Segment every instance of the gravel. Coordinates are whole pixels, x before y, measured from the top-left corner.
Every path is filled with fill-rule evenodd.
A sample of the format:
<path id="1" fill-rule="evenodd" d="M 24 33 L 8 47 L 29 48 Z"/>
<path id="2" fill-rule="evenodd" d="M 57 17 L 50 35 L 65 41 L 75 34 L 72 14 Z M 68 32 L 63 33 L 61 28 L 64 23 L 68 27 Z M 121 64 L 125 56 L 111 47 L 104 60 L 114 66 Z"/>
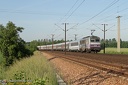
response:
<path id="1" fill-rule="evenodd" d="M 60 58 L 57 56 L 55 56 L 51 53 L 42 52 L 42 53 L 54 66 L 57 71 L 57 72 L 67 84 L 68 85 L 128 85 L 128 80 L 127 78 L 116 76 L 118 75 L 109 74 L 106 72 L 99 70 L 96 69 L 91 67 L 75 63 L 71 61 Z"/>

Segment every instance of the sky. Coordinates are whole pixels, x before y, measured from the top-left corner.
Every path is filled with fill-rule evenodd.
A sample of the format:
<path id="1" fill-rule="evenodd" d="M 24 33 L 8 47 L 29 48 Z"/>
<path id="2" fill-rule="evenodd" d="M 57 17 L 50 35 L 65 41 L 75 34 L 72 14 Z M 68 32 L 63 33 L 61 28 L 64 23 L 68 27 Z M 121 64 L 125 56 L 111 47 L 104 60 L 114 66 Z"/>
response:
<path id="1" fill-rule="evenodd" d="M 91 34 L 91 30 L 95 30 L 93 34 L 94 35 L 98 36 L 102 39 L 104 38 L 104 34 L 103 29 L 104 31 L 104 25 L 102 24 L 106 24 L 105 27 L 106 31 L 105 33 L 106 39 L 110 39 L 115 38 L 117 39 L 117 16 L 121 16 L 120 21 L 120 27 L 121 39 L 125 41 L 128 41 L 128 13 L 128 0 L 0 0 L 0 24 L 6 25 L 9 21 L 12 21 L 15 25 L 19 27 L 23 27 L 24 29 L 22 33 L 20 33 L 20 37 L 27 42 L 40 39 L 50 39 L 52 38 L 52 34 L 54 34 L 54 40 L 57 40 L 64 39 L 65 35 L 65 24 L 63 23 L 66 23 L 67 35 L 67 40 L 73 40 L 75 39 L 75 35 L 77 35 L 76 38 L 79 39 L 86 36 L 90 36 Z"/>

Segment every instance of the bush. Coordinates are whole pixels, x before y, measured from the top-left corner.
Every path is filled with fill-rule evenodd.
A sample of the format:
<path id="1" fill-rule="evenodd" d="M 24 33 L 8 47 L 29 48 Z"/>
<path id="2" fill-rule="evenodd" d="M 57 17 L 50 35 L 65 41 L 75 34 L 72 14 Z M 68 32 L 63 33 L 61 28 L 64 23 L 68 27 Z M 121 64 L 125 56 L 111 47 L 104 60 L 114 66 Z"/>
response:
<path id="1" fill-rule="evenodd" d="M 33 82 L 31 83 L 35 83 L 33 84 L 38 83 L 38 84 L 41 83 L 45 83 L 40 85 L 57 85 L 57 82 L 55 72 L 51 66 L 51 64 L 44 58 L 46 57 L 41 56 L 39 52 L 35 52 L 37 53 L 33 56 L 28 58 L 26 58 L 20 61 L 17 61 L 13 66 L 9 67 L 7 71 L 5 73 L 6 78 L 5 76 L 5 78 L 8 82 L 11 78 L 11 80 L 29 80 Z"/>

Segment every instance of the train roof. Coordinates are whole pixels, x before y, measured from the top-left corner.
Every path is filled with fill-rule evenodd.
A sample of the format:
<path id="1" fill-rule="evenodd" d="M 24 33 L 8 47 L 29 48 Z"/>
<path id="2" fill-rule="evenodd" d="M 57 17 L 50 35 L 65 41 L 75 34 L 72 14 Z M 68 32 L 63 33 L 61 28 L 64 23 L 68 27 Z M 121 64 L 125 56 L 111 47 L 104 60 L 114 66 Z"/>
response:
<path id="1" fill-rule="evenodd" d="M 100 38 L 97 36 L 86 36 L 88 37 L 83 37 L 82 39 L 89 38 L 89 37 L 94 38 Z"/>

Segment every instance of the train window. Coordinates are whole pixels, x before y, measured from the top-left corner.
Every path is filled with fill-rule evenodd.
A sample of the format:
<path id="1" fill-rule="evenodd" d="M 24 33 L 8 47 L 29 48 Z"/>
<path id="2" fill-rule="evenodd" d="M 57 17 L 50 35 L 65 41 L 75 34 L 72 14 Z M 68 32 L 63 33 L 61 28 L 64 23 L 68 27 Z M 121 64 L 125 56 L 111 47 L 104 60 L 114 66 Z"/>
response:
<path id="1" fill-rule="evenodd" d="M 94 42 L 96 40 L 92 39 L 91 38 L 91 42 Z"/>
<path id="2" fill-rule="evenodd" d="M 99 42 L 101 40 L 97 39 L 96 38 L 96 42 Z"/>
<path id="3" fill-rule="evenodd" d="M 73 42 L 75 43 L 71 43 L 71 46 L 77 46 L 78 44 L 78 42 Z"/>

